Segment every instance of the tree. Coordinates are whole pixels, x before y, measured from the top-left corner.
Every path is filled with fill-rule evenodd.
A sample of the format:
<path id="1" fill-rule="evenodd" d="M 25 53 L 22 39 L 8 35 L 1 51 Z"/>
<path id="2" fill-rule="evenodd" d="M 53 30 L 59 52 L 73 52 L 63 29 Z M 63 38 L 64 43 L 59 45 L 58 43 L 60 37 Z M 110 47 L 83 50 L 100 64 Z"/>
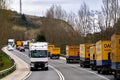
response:
<path id="1" fill-rule="evenodd" d="M 52 5 L 50 9 L 48 10 L 47 10 L 46 15 L 47 16 L 45 17 L 58 19 L 65 20 L 67 15 L 66 16 L 66 11 L 65 11 L 60 7 L 62 6 Z"/>
<path id="2" fill-rule="evenodd" d="M 22 20 L 26 22 L 27 20 L 25 15 L 23 14 L 22 13 L 21 18 Z"/>
<path id="3" fill-rule="evenodd" d="M 85 35 L 90 32 L 91 27 L 90 24 L 90 13 L 89 8 L 85 2 L 81 5 L 79 12 L 78 10 L 79 21 L 78 19 L 78 21 L 80 24 L 79 28 L 80 27 L 79 29 L 82 29 L 80 30 L 83 35 Z"/>
<path id="4" fill-rule="evenodd" d="M 44 35 L 42 34 L 38 34 L 36 38 L 36 41 L 41 42 L 46 42 L 46 39 Z"/>
<path id="5" fill-rule="evenodd" d="M 120 18 L 119 13 L 120 15 L 119 8 L 118 0 L 102 0 L 103 4 L 102 9 L 103 14 L 105 18 L 104 20 L 105 22 L 104 21 L 105 25 L 105 28 L 108 28 L 113 26 L 117 21 L 117 20 L 119 16 Z"/>

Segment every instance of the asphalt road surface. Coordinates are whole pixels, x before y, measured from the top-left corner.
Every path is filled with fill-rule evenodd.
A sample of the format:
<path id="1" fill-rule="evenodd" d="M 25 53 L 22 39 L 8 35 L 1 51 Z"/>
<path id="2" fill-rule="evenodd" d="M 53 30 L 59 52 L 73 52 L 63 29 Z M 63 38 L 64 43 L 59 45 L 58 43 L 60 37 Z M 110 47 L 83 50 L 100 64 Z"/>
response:
<path id="1" fill-rule="evenodd" d="M 47 71 L 40 70 L 36 71 L 32 71 L 31 75 L 25 80 L 114 80 L 114 79 L 113 75 L 100 75 L 96 73 L 98 72 L 94 71 L 93 71 L 89 68 L 82 68 L 78 65 L 80 64 L 66 64 L 66 61 L 62 59 L 57 60 L 53 60 L 49 59 L 49 70 Z M 15 50 L 11 52 L 16 55 L 22 59 L 27 63 L 29 64 L 30 62 L 30 60 L 28 56 L 28 50 L 27 50 L 24 52 L 19 52 L 18 50 Z"/>

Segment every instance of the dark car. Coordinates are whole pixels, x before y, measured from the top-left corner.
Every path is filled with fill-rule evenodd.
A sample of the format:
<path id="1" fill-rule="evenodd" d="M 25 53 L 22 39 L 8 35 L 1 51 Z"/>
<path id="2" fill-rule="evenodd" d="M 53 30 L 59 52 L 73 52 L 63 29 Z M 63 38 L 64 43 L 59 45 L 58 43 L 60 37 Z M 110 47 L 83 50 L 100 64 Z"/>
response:
<path id="1" fill-rule="evenodd" d="M 20 47 L 19 50 L 21 52 L 25 52 L 25 48 L 24 47 Z"/>

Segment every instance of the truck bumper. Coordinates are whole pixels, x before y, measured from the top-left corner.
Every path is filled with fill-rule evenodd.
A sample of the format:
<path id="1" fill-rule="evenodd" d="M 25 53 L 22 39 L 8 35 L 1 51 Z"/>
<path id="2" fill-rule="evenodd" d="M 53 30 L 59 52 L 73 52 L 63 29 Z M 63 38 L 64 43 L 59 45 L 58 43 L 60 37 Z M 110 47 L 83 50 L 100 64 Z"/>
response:
<path id="1" fill-rule="evenodd" d="M 51 54 L 50 57 L 51 59 L 55 58 L 53 59 L 59 59 L 60 55 L 58 54 Z"/>
<path id="2" fill-rule="evenodd" d="M 30 64 L 31 68 L 37 69 L 42 68 L 48 67 L 48 62 L 31 62 Z"/>
<path id="3" fill-rule="evenodd" d="M 80 61 L 80 57 L 78 56 L 68 56 L 70 57 L 66 57 L 66 59 L 67 63 L 71 62 L 75 62 L 79 63 Z"/>

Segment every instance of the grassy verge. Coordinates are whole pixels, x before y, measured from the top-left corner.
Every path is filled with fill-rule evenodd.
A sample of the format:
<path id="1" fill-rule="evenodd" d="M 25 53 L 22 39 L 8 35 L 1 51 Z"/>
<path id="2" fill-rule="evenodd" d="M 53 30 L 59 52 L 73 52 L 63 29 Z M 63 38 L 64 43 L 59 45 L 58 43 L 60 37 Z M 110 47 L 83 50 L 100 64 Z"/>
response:
<path id="1" fill-rule="evenodd" d="M 6 55 L 2 54 L 2 58 L 3 66 L 0 66 L 0 71 L 11 67 L 13 64 L 12 62 Z"/>
<path id="2" fill-rule="evenodd" d="M 1 51 L 0 53 L 1 57 L 0 56 L 2 63 L 3 61 L 3 65 L 1 66 L 0 67 L 0 71 L 7 69 L 13 66 L 13 62 L 8 58 L 10 57 L 7 57 L 4 53 L 3 55 Z M 14 67 L 12 70 L 2 75 L 0 75 L 0 79 L 6 76 L 16 70 L 15 69 Z"/>
<path id="3" fill-rule="evenodd" d="M 15 71 L 16 69 L 17 68 L 13 68 L 12 70 L 2 75 L 0 75 L 0 79 L 1 79 L 6 76 Z"/>

